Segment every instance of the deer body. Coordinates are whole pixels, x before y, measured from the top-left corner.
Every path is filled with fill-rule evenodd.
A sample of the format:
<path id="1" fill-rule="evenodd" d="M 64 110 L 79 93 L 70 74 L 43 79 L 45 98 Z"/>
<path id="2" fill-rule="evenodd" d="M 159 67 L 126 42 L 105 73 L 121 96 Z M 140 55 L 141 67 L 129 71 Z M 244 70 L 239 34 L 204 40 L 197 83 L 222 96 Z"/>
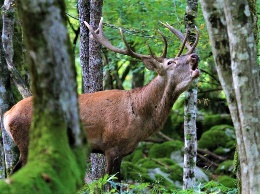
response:
<path id="1" fill-rule="evenodd" d="M 109 174 L 114 174 L 120 171 L 121 162 L 123 157 L 133 152 L 140 141 L 144 140 L 162 128 L 167 118 L 174 103 L 180 94 L 187 89 L 193 80 L 199 76 L 199 71 L 197 68 L 199 59 L 196 54 L 188 53 L 188 54 L 169 59 L 165 57 L 159 58 L 143 56 L 140 57 L 148 69 L 157 71 L 158 74 L 150 83 L 143 87 L 130 90 L 109 90 L 86 94 L 79 95 L 78 99 L 80 115 L 83 124 L 85 128 L 88 141 L 93 152 L 104 153 L 106 158 L 107 166 L 106 172 Z M 5 113 L 4 118 L 4 127 L 10 134 L 20 151 L 20 157 L 19 162 L 22 166 L 26 163 L 28 151 L 29 139 L 29 130 L 32 117 L 32 96 L 17 103 L 12 109 Z M 90 30 L 94 36 L 94 32 Z"/>

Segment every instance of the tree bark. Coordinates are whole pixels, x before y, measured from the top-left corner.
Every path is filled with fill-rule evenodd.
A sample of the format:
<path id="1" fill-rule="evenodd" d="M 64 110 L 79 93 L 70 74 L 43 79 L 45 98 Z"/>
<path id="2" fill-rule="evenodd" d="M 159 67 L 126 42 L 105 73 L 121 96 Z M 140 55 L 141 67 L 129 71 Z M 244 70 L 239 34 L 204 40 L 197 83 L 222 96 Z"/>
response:
<path id="1" fill-rule="evenodd" d="M 86 79 L 87 84 L 88 82 L 87 88 L 83 89 L 88 93 L 90 93 L 103 90 L 103 68 L 101 50 L 101 45 L 95 40 L 90 38 L 89 43 L 89 71 L 88 76 Z M 104 176 L 106 164 L 104 155 L 100 154 L 92 153 L 91 156 L 91 160 L 92 180 L 98 179 Z M 99 28 L 98 27 L 99 22 L 102 15 L 102 11 L 103 1 L 101 0 L 100 1 L 90 0 L 90 25 L 95 29 Z"/>
<path id="2" fill-rule="evenodd" d="M 83 21 L 87 21 L 92 26 L 96 29 L 98 26 L 100 19 L 102 15 L 102 9 L 103 1 L 81 0 L 78 3 L 79 14 L 80 26 L 80 61 L 82 69 L 83 85 L 83 93 L 90 93 L 98 91 L 103 90 L 103 68 L 101 52 L 101 45 L 93 39 L 89 39 L 89 32 Z M 91 177 L 88 177 L 93 180 L 98 179 L 104 175 L 105 171 L 105 159 L 103 155 L 99 154 L 93 154 L 92 152 L 91 157 Z"/>
<path id="3" fill-rule="evenodd" d="M 189 89 L 185 94 L 185 98 L 186 98 L 185 102 L 184 113 L 184 135 L 185 145 L 183 175 L 183 189 L 192 189 L 196 185 L 196 181 L 195 170 L 197 158 L 197 136 L 196 121 L 197 105 L 196 107 L 197 101 L 197 80 L 194 80 L 193 84 L 191 85 Z M 186 28 L 190 31 L 195 28 L 195 18 L 197 17 L 198 7 L 198 0 L 187 0 L 185 19 Z M 188 41 L 194 43 L 196 38 L 196 33 L 189 33 Z"/>
<path id="4" fill-rule="evenodd" d="M 86 156 L 85 136 L 81 128 L 78 110 L 76 87 L 76 76 L 74 62 L 68 34 L 65 21 L 66 19 L 64 2 L 60 0 L 48 1 L 21 0 L 23 1 L 17 1 L 20 16 L 22 21 L 25 41 L 30 61 L 30 74 L 32 78 L 33 102 L 33 118 L 30 133 L 30 140 L 28 161 L 25 167 L 4 181 L 0 181 L 0 189 L 2 193 L 75 193 L 76 189 L 80 187 L 83 181 Z"/>
<path id="5" fill-rule="evenodd" d="M 10 108 L 13 103 L 12 100 L 11 88 L 10 83 L 10 77 L 6 61 L 4 57 L 4 51 L 2 41 L 6 37 L 2 36 L 4 37 L 0 40 L 1 49 L 0 54 L 1 59 L 0 70 L 0 125 L 0 131 L 1 129 L 0 138 L 0 142 L 1 140 L 0 147 L 0 179 L 2 179 L 9 175 L 13 166 L 17 161 L 18 157 L 17 150 L 15 150 L 15 146 L 16 147 L 14 143 L 8 134 L 3 127 L 2 122 L 2 117 L 5 112 Z M 1 34 L 6 35 L 7 31 L 9 34 L 8 29 L 12 29 L 12 25 L 13 21 L 12 17 L 14 13 L 13 12 L 12 7 L 11 10 L 5 10 L 3 14 L 3 22 L 0 27 L 1 29 Z M 11 36 L 5 43 L 6 48 L 7 46 L 11 47 L 12 40 L 12 35 L 10 35 Z M 9 4 L 12 2 L 6 1 L 3 7 L 7 8 Z M 11 17 L 8 15 L 9 11 L 12 13 L 10 13 Z M 12 48 L 10 49 L 6 49 L 12 52 Z M 3 4 L 4 0 L 0 3 Z M 11 43 L 8 43 L 8 41 L 11 41 Z M 1 28 L 4 27 L 3 29 Z"/>
<path id="6" fill-rule="evenodd" d="M 79 0 L 78 3 L 79 18 L 80 26 L 80 62 L 82 70 L 83 88 L 83 92 L 86 93 L 87 91 L 88 86 L 88 82 L 89 66 L 89 32 L 87 28 L 83 22 L 85 21 L 89 23 L 90 17 L 90 1 L 88 0 Z"/>
<path id="7" fill-rule="evenodd" d="M 255 162 L 259 159 L 260 151 L 260 130 L 259 126 L 260 114 L 260 80 L 259 67 L 257 63 L 257 55 L 255 38 L 254 37 L 252 16 L 250 12 L 249 6 L 245 0 L 238 0 L 234 5 L 233 1 L 228 0 L 224 2 L 224 11 L 227 23 L 227 30 L 229 38 L 231 57 L 231 67 L 235 93 L 237 101 L 239 118 L 242 133 L 237 134 L 238 149 L 243 146 L 245 147 L 245 155 L 239 155 L 241 167 L 241 177 L 248 174 L 249 184 L 245 190 L 242 181 L 242 193 L 255 193 L 260 192 L 260 165 Z"/>
<path id="8" fill-rule="evenodd" d="M 0 58 L 1 56 L 0 61 L 1 62 L 0 67 L 0 131 L 1 129 L 0 138 L 0 179 L 2 179 L 6 177 L 6 171 L 10 166 L 8 160 L 7 163 L 5 158 L 9 158 L 7 153 L 10 153 L 4 151 L 4 145 L 6 145 L 5 148 L 9 147 L 9 144 L 6 144 L 6 140 L 8 140 L 8 137 L 5 130 L 4 129 L 2 123 L 2 117 L 4 113 L 5 112 L 10 108 L 11 104 L 10 99 L 11 99 L 10 94 L 10 78 L 5 59 L 3 57 L 2 42 L 0 39 Z M 2 29 L 1 26 L 0 29 Z"/>
<path id="9" fill-rule="evenodd" d="M 5 0 L 3 7 L 3 21 L 2 40 L 4 53 L 7 63 L 8 70 L 10 71 L 10 75 L 18 90 L 24 99 L 25 98 L 31 96 L 32 94 L 29 88 L 26 84 L 18 71 L 15 66 L 13 60 L 14 51 L 13 48 L 13 42 L 14 22 L 14 0 Z"/>
<path id="10" fill-rule="evenodd" d="M 220 81 L 227 98 L 229 108 L 236 131 L 239 158 L 241 171 L 240 177 L 238 177 L 241 181 L 241 193 L 256 193 L 260 191 L 259 168 L 259 164 L 255 162 L 260 150 L 259 129 L 257 125 L 259 118 L 259 71 L 256 58 L 256 45 L 253 32 L 252 19 L 247 1 L 239 0 L 235 4 L 231 1 L 215 0 L 206 1 L 201 0 L 204 17 L 206 21 L 212 45 L 212 49 Z"/>

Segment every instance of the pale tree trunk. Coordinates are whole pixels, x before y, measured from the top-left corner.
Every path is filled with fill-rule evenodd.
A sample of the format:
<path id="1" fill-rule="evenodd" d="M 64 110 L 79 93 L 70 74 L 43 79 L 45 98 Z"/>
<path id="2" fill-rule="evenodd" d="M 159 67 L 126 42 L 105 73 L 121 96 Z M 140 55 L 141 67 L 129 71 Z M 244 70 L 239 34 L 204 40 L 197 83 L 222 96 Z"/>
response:
<path id="1" fill-rule="evenodd" d="M 231 57 L 231 63 L 232 75 L 237 103 L 240 124 L 241 126 L 241 133 L 237 134 L 238 150 L 241 146 L 245 148 L 245 155 L 239 155 L 241 167 L 241 176 L 249 174 L 249 185 L 247 185 L 246 192 L 242 191 L 242 193 L 254 193 L 260 192 L 260 164 L 258 163 L 260 152 L 260 130 L 259 126 L 260 116 L 260 80 L 259 67 L 257 63 L 257 56 L 256 45 L 253 31 L 252 18 L 248 4 L 245 0 L 239 0 L 235 2 L 228 0 L 224 0 L 224 8 L 227 24 L 227 29 L 229 38 Z M 245 189 L 242 183 L 242 189 Z"/>
<path id="2" fill-rule="evenodd" d="M 86 155 L 86 139 L 80 124 L 76 87 L 76 77 L 74 61 L 68 33 L 66 27 L 66 18 L 64 1 L 58 0 L 46 1 L 23 0 L 17 1 L 17 5 L 23 26 L 25 41 L 30 61 L 30 74 L 32 78 L 33 102 L 33 116 L 32 125 L 30 131 L 30 140 L 28 160 L 27 164 L 20 170 L 4 181 L 0 181 L 0 189 L 1 193 L 45 193 L 75 193 L 77 189 L 82 185 L 84 174 Z"/>
<path id="3" fill-rule="evenodd" d="M 14 0 L 5 0 L 3 7 L 3 22 L 2 39 L 4 54 L 5 58 L 6 58 L 8 70 L 10 71 L 11 77 L 22 97 L 25 98 L 31 96 L 32 94 L 29 88 L 26 84 L 16 68 L 13 62 L 13 57 L 14 53 L 13 48 L 13 42 L 14 22 Z"/>
<path id="4" fill-rule="evenodd" d="M 185 102 L 184 113 L 184 139 L 185 143 L 184 154 L 183 179 L 183 189 L 192 189 L 196 184 L 196 179 L 195 170 L 197 158 L 197 136 L 196 121 L 197 105 L 196 107 L 197 101 L 197 79 L 196 79 L 185 94 L 185 98 L 186 98 Z M 198 5 L 198 0 L 187 0 L 185 19 L 186 28 L 190 31 L 194 32 L 195 24 L 195 18 L 197 17 Z M 189 33 L 188 42 L 194 42 L 196 33 Z"/>
<path id="5" fill-rule="evenodd" d="M 6 174 L 5 161 L 5 155 L 3 141 L 3 136 L 5 131 L 4 131 L 2 123 L 2 117 L 5 111 L 6 112 L 10 107 L 10 92 L 7 90 L 10 89 L 10 79 L 5 59 L 3 58 L 2 41 L 0 40 L 0 84 L 0 131 L 1 129 L 0 136 L 0 179 L 1 179 L 5 178 Z M 0 29 L 2 29 L 2 26 L 0 26 Z"/>
<path id="6" fill-rule="evenodd" d="M 12 103 L 9 101 L 11 100 L 10 93 L 10 78 L 8 70 L 11 72 L 13 71 L 17 73 L 18 72 L 13 65 L 13 37 L 14 15 L 14 9 L 12 5 L 15 2 L 5 0 L 4 2 L 2 16 L 3 25 L 1 30 L 2 34 L 1 45 L 1 60 L 4 54 L 6 63 L 3 59 L 1 62 L 1 90 L 0 90 L 2 102 L 0 105 L 1 109 L 0 115 L 1 127 L 0 125 L 1 133 L 1 141 L 2 146 L 1 153 L 1 159 L 2 163 L 1 167 L 5 172 L 6 175 L 9 175 L 13 167 L 16 163 L 18 158 L 18 154 L 17 149 L 15 149 L 16 146 L 11 138 L 4 128 L 2 124 L 2 117 L 5 111 L 6 111 L 10 108 Z M 20 82 L 17 79 L 13 79 L 15 84 Z M 24 91 L 23 87 L 19 87 L 22 93 Z M 25 90 L 24 94 L 27 95 L 27 90 Z M 2 178 L 5 176 L 1 176 Z M 16 76 L 12 77 L 15 78 Z"/>
<path id="7" fill-rule="evenodd" d="M 3 144 L 3 140 L 2 135 L 3 131 L 2 120 L 3 113 L 9 109 L 10 108 L 9 97 L 8 86 L 10 83 L 9 75 L 5 59 L 4 60 L 3 53 L 2 41 L 0 38 L 0 131 L 1 129 L 0 136 L 0 179 L 1 179 L 5 178 L 6 174 L 4 151 Z M 2 23 L 0 23 L 0 34 L 2 34 Z M 3 1 L 1 1 L 1 6 L 3 3 Z"/>
<path id="8" fill-rule="evenodd" d="M 247 1 L 239 0 L 235 2 L 228 0 L 208 0 L 210 1 L 201 0 L 204 17 L 206 21 L 212 45 L 212 49 L 220 81 L 227 98 L 229 108 L 236 131 L 237 142 L 238 146 L 238 152 L 241 170 L 240 175 L 241 193 L 244 194 L 251 194 L 260 192 L 260 166 L 258 162 L 259 158 L 260 146 L 259 128 L 260 110 L 259 72 L 256 55 L 256 45 L 253 31 L 252 18 Z"/>

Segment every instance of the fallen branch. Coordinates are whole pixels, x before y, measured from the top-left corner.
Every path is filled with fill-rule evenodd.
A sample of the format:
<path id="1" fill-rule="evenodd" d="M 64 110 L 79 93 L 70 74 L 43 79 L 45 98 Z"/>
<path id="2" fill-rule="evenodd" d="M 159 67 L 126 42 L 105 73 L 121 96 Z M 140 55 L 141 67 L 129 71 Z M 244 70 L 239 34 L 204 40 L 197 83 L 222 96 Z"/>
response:
<path id="1" fill-rule="evenodd" d="M 214 153 L 209 151 L 209 150 L 197 148 L 197 152 L 198 152 L 204 155 L 208 155 L 219 160 L 224 161 L 228 158 L 224 157 L 218 155 Z"/>

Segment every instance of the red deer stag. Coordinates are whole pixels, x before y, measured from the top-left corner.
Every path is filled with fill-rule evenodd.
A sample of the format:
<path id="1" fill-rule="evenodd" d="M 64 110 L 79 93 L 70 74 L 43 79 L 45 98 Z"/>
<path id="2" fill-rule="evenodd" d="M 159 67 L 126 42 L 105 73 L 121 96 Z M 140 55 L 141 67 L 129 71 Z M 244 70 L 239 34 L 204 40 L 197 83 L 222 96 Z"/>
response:
<path id="1" fill-rule="evenodd" d="M 85 23 L 94 38 L 104 46 L 110 50 L 142 60 L 148 69 L 156 71 L 158 74 L 150 83 L 143 87 L 130 90 L 109 90 L 86 94 L 79 95 L 78 99 L 80 112 L 80 116 L 85 127 L 88 141 L 93 152 L 97 152 L 105 154 L 107 166 L 106 172 L 111 175 L 117 173 L 120 179 L 120 166 L 123 157 L 133 152 L 140 141 L 144 140 L 162 128 L 167 118 L 174 103 L 177 99 L 179 95 L 187 89 L 193 80 L 199 76 L 198 64 L 199 60 L 198 55 L 193 53 L 198 42 L 199 34 L 197 30 L 196 41 L 193 46 L 189 45 L 182 34 L 167 23 L 163 25 L 175 34 L 183 43 L 181 50 L 175 58 L 166 58 L 167 50 L 167 42 L 165 36 L 162 35 L 165 45 L 163 54 L 159 57 L 154 56 L 150 49 L 150 55 L 143 55 L 133 52 L 127 42 L 121 29 L 120 32 L 125 45 L 127 49 L 120 49 L 113 46 L 103 34 L 102 19 L 101 19 L 98 30 L 94 30 L 88 23 Z M 17 168 L 26 163 L 27 159 L 29 139 L 29 130 L 32 117 L 32 96 L 20 101 L 4 114 L 4 127 L 10 134 L 20 151 L 20 156 Z M 185 55 L 181 55 L 184 46 L 188 47 L 188 51 Z"/>

